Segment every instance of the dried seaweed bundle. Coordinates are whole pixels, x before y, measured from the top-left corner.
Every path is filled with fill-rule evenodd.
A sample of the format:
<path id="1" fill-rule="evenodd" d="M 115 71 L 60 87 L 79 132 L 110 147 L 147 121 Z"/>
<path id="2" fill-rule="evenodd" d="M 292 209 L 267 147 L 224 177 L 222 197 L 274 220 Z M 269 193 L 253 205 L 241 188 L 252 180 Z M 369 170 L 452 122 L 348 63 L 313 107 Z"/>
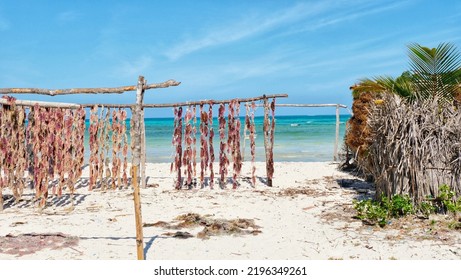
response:
<path id="1" fill-rule="evenodd" d="M 9 100 L 9 105 L 0 105 L 0 160 L 0 171 L 3 175 L 0 172 L 0 211 L 3 207 L 2 192 L 2 188 L 11 187 L 13 192 L 14 197 L 18 200 L 22 194 L 25 182 L 24 181 L 24 173 L 26 166 L 25 139 L 25 113 L 23 108 L 15 106 L 15 98 L 4 96 L 3 98 Z"/>
<path id="2" fill-rule="evenodd" d="M 121 110 L 113 110 L 112 113 L 112 188 L 114 189 L 121 186 L 121 175 L 120 177 L 121 162 L 120 155 L 122 147 L 122 125 L 120 121 Z"/>
<path id="3" fill-rule="evenodd" d="M 127 132 L 126 134 L 127 129 L 126 124 L 127 114 L 126 110 L 122 110 L 120 113 L 120 118 L 121 128 L 120 126 L 122 137 L 122 152 L 123 160 L 122 173 L 123 171 L 122 178 L 122 184 L 126 187 L 128 187 L 128 174 L 127 176 L 128 164 L 127 156 L 128 154 L 128 141 Z"/>
<path id="4" fill-rule="evenodd" d="M 181 161 L 182 153 L 182 107 L 176 108 L 175 106 L 174 111 L 174 131 L 172 140 L 172 144 L 174 148 L 174 161 L 171 163 L 170 172 L 177 171 L 177 178 L 175 182 L 175 188 L 180 190 L 182 184 L 181 169 L 182 159 Z"/>
<path id="5" fill-rule="evenodd" d="M 240 108 L 240 102 L 237 100 L 232 100 L 229 104 L 228 129 L 228 154 L 230 152 L 233 163 L 233 189 L 237 188 L 238 184 L 237 178 L 240 174 L 242 165 L 242 160 L 240 148 L 240 134 L 241 124 L 239 116 Z"/>
<path id="6" fill-rule="evenodd" d="M 64 119 L 63 136 L 64 140 L 63 151 L 63 178 L 64 182 L 63 183 L 63 187 L 65 186 L 73 192 L 74 186 L 71 179 L 70 179 L 73 175 L 72 170 L 73 172 L 73 158 L 72 154 L 73 146 L 71 141 L 72 137 L 73 125 L 73 119 L 74 119 L 72 111 L 73 110 L 67 109 L 64 112 Z"/>
<path id="7" fill-rule="evenodd" d="M 209 149 L 209 162 L 210 176 L 210 180 L 209 184 L 211 189 L 213 189 L 214 183 L 214 175 L 213 164 L 215 159 L 213 143 L 214 134 L 213 125 L 213 110 L 212 105 L 213 105 L 210 101 L 209 106 L 208 116 L 209 124 L 209 137 L 208 141 Z"/>
<path id="8" fill-rule="evenodd" d="M 196 110 L 196 106 L 193 106 L 192 109 L 193 120 L 192 133 L 192 154 L 193 172 L 193 176 L 194 178 L 197 176 L 196 169 L 197 162 L 196 158 L 197 152 L 197 144 L 196 146 L 197 141 L 196 137 L 197 131 L 197 123 Z"/>
<path id="9" fill-rule="evenodd" d="M 205 174 L 207 170 L 209 161 L 208 140 L 208 114 L 203 109 L 203 104 L 201 104 L 200 107 L 200 136 L 201 134 L 200 141 L 201 146 L 200 149 L 201 168 L 200 179 L 200 184 L 203 186 Z"/>
<path id="10" fill-rule="evenodd" d="M 65 181 L 64 172 L 64 161 L 63 163 L 64 144 L 65 140 L 63 135 L 64 127 L 64 111 L 61 109 L 55 109 L 55 126 L 56 136 L 54 150 L 55 148 L 55 155 L 56 159 L 55 166 L 55 174 L 58 178 L 58 183 L 53 185 L 53 194 L 56 195 L 61 196 Z"/>
<path id="11" fill-rule="evenodd" d="M 84 163 L 84 145 L 85 123 L 85 110 L 81 107 L 74 111 L 74 132 L 72 140 L 75 146 L 74 166 L 75 170 L 74 177 L 71 179 L 73 180 L 72 184 L 75 185 L 82 174 L 82 167 Z"/>
<path id="12" fill-rule="evenodd" d="M 187 176 L 186 185 L 190 187 L 192 184 L 192 178 L 193 172 L 192 159 L 193 155 L 192 148 L 193 141 L 192 134 L 193 130 L 192 128 L 191 121 L 193 117 L 192 112 L 192 108 L 190 105 L 186 110 L 184 119 L 185 123 L 184 140 L 185 143 L 184 148 L 182 160 L 183 161 L 182 165 L 185 167 L 184 174 Z"/>
<path id="13" fill-rule="evenodd" d="M 94 105 L 90 111 L 89 139 L 90 154 L 89 161 L 89 190 L 92 190 L 95 185 L 97 181 L 100 161 L 99 152 L 98 129 L 99 131 L 99 119 L 97 114 L 98 112 L 98 105 Z"/>
<path id="14" fill-rule="evenodd" d="M 252 101 L 251 106 L 248 104 L 246 104 L 246 108 L 245 129 L 249 131 L 250 149 L 252 166 L 252 170 L 251 175 L 252 173 L 252 185 L 255 186 L 256 184 L 256 178 L 255 173 L 256 169 L 255 164 L 255 126 L 254 117 L 256 105 Z"/>
<path id="15" fill-rule="evenodd" d="M 225 109 L 225 105 L 221 103 L 218 112 L 219 131 L 220 141 L 219 167 L 220 179 L 220 183 L 221 187 L 224 187 L 226 181 L 227 171 L 227 167 L 229 163 L 229 162 L 226 151 L 227 150 L 226 131 Z"/>
<path id="16" fill-rule="evenodd" d="M 101 166 L 99 179 L 101 183 L 101 188 L 104 190 L 109 188 L 109 184 L 112 176 L 110 166 L 110 133 L 111 129 L 110 118 L 111 114 L 110 109 L 106 109 L 105 115 L 103 110 L 102 115 L 104 115 L 104 119 L 101 123 L 102 127 L 101 132 L 99 139 L 100 141 L 100 145 L 102 149 L 100 152 Z"/>

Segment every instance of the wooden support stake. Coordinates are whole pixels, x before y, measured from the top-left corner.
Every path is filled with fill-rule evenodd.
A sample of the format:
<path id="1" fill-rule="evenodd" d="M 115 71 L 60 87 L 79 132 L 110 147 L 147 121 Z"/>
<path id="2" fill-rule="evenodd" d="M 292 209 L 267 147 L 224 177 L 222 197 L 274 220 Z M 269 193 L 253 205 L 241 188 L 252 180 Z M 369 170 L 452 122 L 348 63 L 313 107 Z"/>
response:
<path id="1" fill-rule="evenodd" d="M 269 175 L 270 173 L 270 152 L 271 146 L 270 148 L 269 133 L 269 126 L 270 128 L 269 119 L 269 108 L 268 99 L 264 98 L 263 102 L 264 110 L 264 118 L 263 129 L 264 143 L 265 151 L 266 165 L 266 169 L 267 185 L 272 188 L 272 177 L 271 179 Z"/>
<path id="2" fill-rule="evenodd" d="M 137 259 L 140 260 L 144 260 L 145 258 L 144 254 L 143 231 L 142 219 L 141 210 L 141 204 L 139 186 L 139 182 L 137 174 L 138 174 L 138 166 L 132 166 L 132 176 L 134 192 L 133 193 L 134 197 L 135 213 L 136 233 L 136 237 Z"/>
<path id="3" fill-rule="evenodd" d="M 141 204 L 140 198 L 139 171 L 141 161 L 142 147 L 142 129 L 143 121 L 142 106 L 144 91 L 145 81 L 143 76 L 139 76 L 137 87 L 136 104 L 132 113 L 133 125 L 132 129 L 134 130 L 133 136 L 131 140 L 132 142 L 133 157 L 132 162 L 132 171 L 131 169 L 134 192 L 133 191 L 135 212 L 136 232 L 136 236 L 137 256 L 138 260 L 145 260 L 144 252 L 143 231 L 142 223 Z M 141 183 L 143 179 L 141 175 Z"/>
<path id="4" fill-rule="evenodd" d="M 336 105 L 336 132 L 335 137 L 334 154 L 334 161 L 337 161 L 339 157 L 338 155 L 338 151 L 339 135 L 340 117 L 339 112 L 340 106 L 338 105 Z"/>
<path id="5" fill-rule="evenodd" d="M 141 128 L 141 155 L 140 160 L 141 160 L 140 165 L 141 171 L 140 169 L 141 177 L 141 185 L 139 186 L 143 189 L 145 188 L 147 183 L 146 180 L 146 144 L 145 129 L 144 110 L 142 107 L 141 112 L 141 116 L 140 120 Z"/>

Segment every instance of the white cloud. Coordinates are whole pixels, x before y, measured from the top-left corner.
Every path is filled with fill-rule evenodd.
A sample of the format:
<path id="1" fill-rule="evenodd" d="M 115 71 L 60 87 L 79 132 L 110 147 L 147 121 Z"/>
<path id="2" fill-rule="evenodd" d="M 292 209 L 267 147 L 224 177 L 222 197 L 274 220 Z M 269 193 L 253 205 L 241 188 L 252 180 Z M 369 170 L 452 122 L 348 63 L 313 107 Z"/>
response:
<path id="1" fill-rule="evenodd" d="M 62 23 L 70 22 L 74 21 L 79 18 L 80 14 L 78 12 L 72 11 L 64 11 L 66 12 L 62 12 L 57 15 L 57 20 Z"/>
<path id="2" fill-rule="evenodd" d="M 10 25 L 9 21 L 4 18 L 0 16 L 0 31 L 4 31 L 9 29 L 10 27 Z"/>
<path id="3" fill-rule="evenodd" d="M 323 12 L 332 6 L 332 2 L 324 2 L 312 3 L 308 4 L 304 3 L 297 4 L 284 10 L 264 16 L 248 16 L 242 19 L 238 19 L 237 22 L 228 26 L 221 26 L 216 29 L 208 30 L 202 35 L 195 38 L 189 38 L 172 47 L 166 54 L 167 57 L 174 60 L 193 52 L 206 48 L 233 42 L 271 30 L 280 26 L 298 21 L 311 15 Z"/>
<path id="4" fill-rule="evenodd" d="M 315 18 L 304 27 L 298 29 L 294 29 L 281 35 L 285 36 L 308 31 L 314 31 L 328 26 L 341 24 L 347 21 L 351 21 L 360 18 L 372 15 L 379 14 L 391 10 L 397 9 L 409 3 L 408 1 L 400 1 L 400 2 L 391 4 L 378 6 L 373 7 L 374 3 L 370 4 L 366 3 L 366 4 L 362 6 L 358 5 L 345 6 L 341 8 L 339 13 L 331 13 L 321 17 Z"/>
<path id="5" fill-rule="evenodd" d="M 152 57 L 145 55 L 142 56 L 132 61 L 124 61 L 115 69 L 114 74 L 116 76 L 120 76 L 126 78 L 132 78 L 134 79 L 140 75 L 141 75 L 145 74 L 146 70 L 150 67 L 152 66 Z"/>

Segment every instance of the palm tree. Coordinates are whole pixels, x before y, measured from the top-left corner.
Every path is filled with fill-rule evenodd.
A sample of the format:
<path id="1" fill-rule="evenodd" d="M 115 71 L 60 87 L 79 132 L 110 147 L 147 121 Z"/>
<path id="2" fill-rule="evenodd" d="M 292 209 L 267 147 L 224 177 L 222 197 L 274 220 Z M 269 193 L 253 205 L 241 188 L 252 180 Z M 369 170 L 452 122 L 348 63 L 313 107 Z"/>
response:
<path id="1" fill-rule="evenodd" d="M 437 47 L 432 49 L 413 43 L 408 46 L 409 50 L 410 65 L 413 73 L 412 79 L 415 86 L 415 95 L 419 95 L 423 98 L 432 98 L 437 97 L 442 100 L 451 101 L 460 94 L 461 74 L 461 64 L 460 53 L 453 44 L 447 43 L 440 43 Z"/>
<path id="2" fill-rule="evenodd" d="M 442 101 L 442 105 L 451 104 L 455 100 L 461 103 L 461 64 L 460 53 L 453 44 L 447 43 L 441 43 L 435 48 L 430 48 L 414 43 L 408 45 L 408 53 L 410 60 L 410 70 L 402 73 L 399 77 L 395 78 L 388 76 L 380 76 L 370 79 L 368 78 L 362 79 L 356 84 L 350 87 L 354 100 L 352 108 L 353 112 L 353 116 L 348 122 L 349 129 L 346 134 L 346 144 L 360 159 L 362 153 L 366 152 L 371 141 L 369 129 L 367 127 L 367 122 L 370 104 L 377 99 L 381 98 L 383 94 L 395 94 L 411 102 L 417 98 L 437 98 Z"/>
<path id="3" fill-rule="evenodd" d="M 351 87 L 354 99 L 358 98 L 363 92 L 380 93 L 393 93 L 410 100 L 416 97 L 427 98 L 433 98 L 437 97 L 446 101 L 451 101 L 455 98 L 461 95 L 461 60 L 460 53 L 452 43 L 441 43 L 435 48 L 430 48 L 422 46 L 416 43 L 408 44 L 408 53 L 410 60 L 410 70 L 405 72 L 400 76 L 395 79 L 389 76 L 381 76 L 371 79 L 366 78 L 359 81 L 359 83 Z"/>

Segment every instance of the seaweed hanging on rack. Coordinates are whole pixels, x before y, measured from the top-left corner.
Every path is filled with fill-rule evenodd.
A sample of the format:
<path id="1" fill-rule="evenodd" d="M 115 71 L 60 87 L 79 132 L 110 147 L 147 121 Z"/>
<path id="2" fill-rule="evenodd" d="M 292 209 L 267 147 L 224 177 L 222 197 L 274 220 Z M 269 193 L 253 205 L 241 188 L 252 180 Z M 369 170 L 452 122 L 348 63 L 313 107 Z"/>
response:
<path id="1" fill-rule="evenodd" d="M 119 153 L 121 149 L 121 132 L 119 120 L 120 116 L 120 112 L 116 110 L 113 110 L 112 113 L 112 165 L 112 190 L 120 186 L 120 164 Z"/>
<path id="2" fill-rule="evenodd" d="M 238 184 L 237 178 L 240 174 L 242 164 L 240 146 L 240 132 L 241 124 L 239 115 L 240 109 L 240 102 L 234 98 L 229 104 L 228 129 L 228 153 L 230 153 L 233 163 L 233 189 L 237 188 Z"/>
<path id="3" fill-rule="evenodd" d="M 184 166 L 184 174 L 186 177 L 186 184 L 188 187 L 192 187 L 192 182 L 193 168 L 192 161 L 193 155 L 192 148 L 193 140 L 192 136 L 193 130 L 191 123 L 193 117 L 192 112 L 192 108 L 190 105 L 186 110 L 184 120 L 185 124 L 184 139 L 185 144 L 183 154 L 183 161 L 182 165 Z"/>
<path id="4" fill-rule="evenodd" d="M 196 110 L 196 106 L 193 106 L 192 109 L 193 120 L 192 135 L 192 153 L 193 173 L 193 177 L 196 178 L 197 174 L 196 170 L 197 162 L 196 158 L 197 152 L 197 141 L 196 137 L 197 133 L 197 121 Z"/>
<path id="5" fill-rule="evenodd" d="M 55 110 L 55 129 L 56 133 L 55 148 L 54 146 L 56 159 L 55 164 L 55 174 L 57 177 L 57 183 L 53 185 L 53 194 L 56 195 L 61 196 L 65 180 L 64 177 L 64 164 L 63 160 L 64 144 L 65 139 L 63 135 L 64 127 L 64 113 L 62 109 L 59 108 Z"/>
<path id="6" fill-rule="evenodd" d="M 251 171 L 251 180 L 253 188 L 256 184 L 256 178 L 255 173 L 256 169 L 255 164 L 255 128 L 254 117 L 256 105 L 253 101 L 250 106 L 247 102 L 246 107 L 245 129 L 250 132 L 249 133 L 248 137 L 250 141 L 250 145 L 251 163 L 252 166 Z"/>
<path id="7" fill-rule="evenodd" d="M 209 184 L 211 189 L 213 189 L 214 183 L 214 173 L 213 166 L 215 158 L 214 152 L 213 141 L 214 136 L 213 123 L 213 110 L 212 106 L 213 104 L 211 101 L 209 104 L 208 118 L 209 122 L 208 121 L 209 127 L 209 138 L 208 142 L 209 148 L 209 159 L 210 179 Z"/>
<path id="8" fill-rule="evenodd" d="M 127 158 L 128 152 L 128 142 L 126 121 L 127 119 L 127 114 L 126 110 L 121 110 L 120 115 L 121 128 L 122 140 L 122 152 L 123 160 L 122 173 L 123 171 L 122 178 L 122 184 L 126 187 L 128 187 L 128 177 L 127 173 L 128 167 L 128 162 Z"/>
<path id="9" fill-rule="evenodd" d="M 103 110 L 102 115 L 104 115 L 104 119 L 102 123 L 102 132 L 99 138 L 101 142 L 100 143 L 102 148 L 100 156 L 101 162 L 100 176 L 99 178 L 101 185 L 102 190 L 105 190 L 109 188 L 109 184 L 112 176 L 110 166 L 110 138 L 111 126 L 110 121 L 111 111 L 109 108 L 104 112 Z"/>
<path id="10" fill-rule="evenodd" d="M 99 164 L 100 164 L 99 151 L 100 147 L 99 146 L 98 136 L 99 124 L 98 111 L 98 107 L 99 106 L 95 105 L 91 108 L 90 113 L 89 138 L 90 155 L 89 160 L 89 190 L 92 190 L 96 183 L 98 178 Z"/>
<path id="11" fill-rule="evenodd" d="M 24 180 L 24 171 L 26 167 L 25 138 L 25 113 L 23 108 L 15 105 L 15 98 L 7 96 L 3 96 L 2 98 L 8 100 L 8 105 L 0 105 L 0 124 L 1 128 L 0 141 L 0 197 L 2 194 L 2 188 L 9 186 L 12 190 L 14 198 L 18 201 L 21 195 L 22 195 L 25 183 Z M 2 198 L 0 198 L 0 210 L 3 206 Z"/>
<path id="12" fill-rule="evenodd" d="M 200 104 L 200 145 L 201 143 L 200 152 L 200 157 L 201 161 L 200 168 L 201 166 L 200 179 L 200 183 L 203 187 L 205 176 L 208 166 L 209 159 L 208 142 L 208 116 L 207 112 L 203 110 L 204 103 Z"/>
<path id="13" fill-rule="evenodd" d="M 174 160 L 171 165 L 170 170 L 172 173 L 173 171 L 177 172 L 177 177 L 175 181 L 175 189 L 181 189 L 182 181 L 181 173 L 182 155 L 182 107 L 174 107 L 174 129 L 172 142 L 174 149 L 175 154 L 174 155 Z"/>
<path id="14" fill-rule="evenodd" d="M 227 148 L 226 133 L 225 107 L 225 105 L 221 103 L 219 107 L 218 114 L 219 130 L 220 144 L 219 163 L 220 185 L 222 189 L 225 186 L 227 173 L 227 167 L 229 163 L 229 161 L 226 152 Z"/>

